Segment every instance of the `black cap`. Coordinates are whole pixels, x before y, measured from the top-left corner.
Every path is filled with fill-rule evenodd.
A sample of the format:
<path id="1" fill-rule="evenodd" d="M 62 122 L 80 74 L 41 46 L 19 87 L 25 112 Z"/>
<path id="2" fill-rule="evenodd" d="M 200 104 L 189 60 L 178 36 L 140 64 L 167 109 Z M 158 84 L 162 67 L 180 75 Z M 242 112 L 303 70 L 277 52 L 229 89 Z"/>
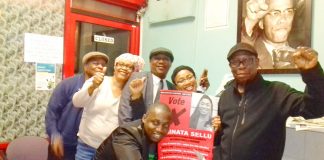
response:
<path id="1" fill-rule="evenodd" d="M 227 58 L 228 62 L 236 53 L 239 53 L 239 51 L 245 51 L 257 57 L 258 57 L 258 55 L 256 51 L 253 46 L 249 45 L 251 44 L 243 43 L 237 43 L 236 45 L 231 48 L 227 56 Z"/>
<path id="2" fill-rule="evenodd" d="M 151 60 L 155 55 L 162 54 L 170 58 L 171 62 L 173 62 L 174 58 L 172 51 L 166 48 L 160 47 L 158 48 L 153 49 L 150 53 L 149 59 Z"/>

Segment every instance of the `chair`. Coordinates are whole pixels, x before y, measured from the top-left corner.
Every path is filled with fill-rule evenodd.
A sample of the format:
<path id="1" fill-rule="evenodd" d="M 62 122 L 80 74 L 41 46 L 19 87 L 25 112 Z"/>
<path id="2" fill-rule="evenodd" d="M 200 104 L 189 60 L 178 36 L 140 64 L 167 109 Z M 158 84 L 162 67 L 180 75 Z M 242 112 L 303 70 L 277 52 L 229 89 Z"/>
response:
<path id="1" fill-rule="evenodd" d="M 8 160 L 46 160 L 48 155 L 48 148 L 49 142 L 44 138 L 33 136 L 24 136 L 16 139 L 9 143 L 9 144 L 7 148 L 6 153 Z"/>

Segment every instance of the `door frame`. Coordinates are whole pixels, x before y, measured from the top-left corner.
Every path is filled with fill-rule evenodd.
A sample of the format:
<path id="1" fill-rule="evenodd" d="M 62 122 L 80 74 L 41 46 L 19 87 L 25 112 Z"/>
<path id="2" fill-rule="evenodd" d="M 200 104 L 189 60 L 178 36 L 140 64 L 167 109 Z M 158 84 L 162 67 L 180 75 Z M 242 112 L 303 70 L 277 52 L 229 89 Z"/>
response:
<path id="1" fill-rule="evenodd" d="M 140 26 L 119 22 L 94 17 L 73 13 L 70 10 L 70 2 L 71 1 L 67 0 L 65 6 L 65 14 L 64 37 L 64 50 L 63 73 L 63 78 L 66 78 L 74 75 L 74 70 L 76 62 L 76 50 L 77 44 L 76 40 L 77 34 L 76 28 L 77 30 L 77 22 L 83 22 L 88 23 L 105 26 L 119 29 L 123 30 L 130 31 L 130 33 L 129 52 L 133 54 L 138 55 L 139 54 L 140 38 Z"/>

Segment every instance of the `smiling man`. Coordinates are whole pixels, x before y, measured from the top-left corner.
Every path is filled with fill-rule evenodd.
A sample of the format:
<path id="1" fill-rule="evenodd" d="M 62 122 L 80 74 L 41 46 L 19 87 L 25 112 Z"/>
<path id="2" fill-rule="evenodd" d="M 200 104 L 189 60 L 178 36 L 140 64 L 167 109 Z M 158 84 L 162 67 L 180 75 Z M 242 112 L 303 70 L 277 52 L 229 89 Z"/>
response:
<path id="1" fill-rule="evenodd" d="M 248 44 L 243 43 L 239 43 L 232 47 L 227 56 L 234 80 L 228 82 L 219 100 L 219 113 L 221 120 L 220 144 L 219 148 L 221 152 L 216 154 L 223 160 L 263 160 L 267 159 L 276 160 L 281 160 L 285 144 L 286 121 L 289 116 L 302 116 L 306 119 L 323 117 L 324 113 L 324 76 L 323 71 L 318 61 L 317 52 L 310 48 L 304 47 L 299 47 L 293 56 L 294 62 L 300 71 L 302 79 L 306 85 L 304 92 L 298 91 L 286 84 L 281 82 L 275 82 L 264 80 L 261 74 L 258 73 L 259 60 L 256 52 L 254 48 Z"/>
<path id="2" fill-rule="evenodd" d="M 175 88 L 172 83 L 165 79 L 169 70 L 174 59 L 172 52 L 168 49 L 160 47 L 152 50 L 149 57 L 150 59 L 150 72 L 134 72 L 128 81 L 125 88 L 123 90 L 119 107 L 119 111 L 118 115 L 119 119 L 119 124 L 136 120 L 141 118 L 143 115 L 152 104 L 159 101 L 160 90 L 172 90 Z"/>
<path id="3" fill-rule="evenodd" d="M 168 106 L 160 103 L 156 103 L 151 105 L 146 114 L 139 120 L 132 122 L 126 124 L 119 127 L 101 144 L 97 150 L 95 158 L 97 160 L 148 160 L 157 160 L 157 143 L 168 133 L 170 125 L 172 121 L 172 114 Z"/>
<path id="4" fill-rule="evenodd" d="M 94 51 L 88 53 L 84 55 L 82 60 L 83 70 L 83 74 L 76 75 L 72 77 L 63 80 L 58 84 L 53 92 L 49 102 L 45 117 L 45 121 L 46 131 L 50 139 L 50 144 L 51 150 L 49 153 L 49 160 L 60 159 L 75 159 L 77 140 L 78 139 L 77 134 L 79 130 L 79 126 L 83 110 L 82 108 L 78 108 L 74 107 L 72 100 L 73 95 L 80 90 L 85 82 L 86 81 L 96 74 L 97 67 L 94 66 L 94 59 L 96 59 L 96 63 L 100 63 L 105 64 L 109 62 L 109 58 L 106 54 L 99 52 Z"/>

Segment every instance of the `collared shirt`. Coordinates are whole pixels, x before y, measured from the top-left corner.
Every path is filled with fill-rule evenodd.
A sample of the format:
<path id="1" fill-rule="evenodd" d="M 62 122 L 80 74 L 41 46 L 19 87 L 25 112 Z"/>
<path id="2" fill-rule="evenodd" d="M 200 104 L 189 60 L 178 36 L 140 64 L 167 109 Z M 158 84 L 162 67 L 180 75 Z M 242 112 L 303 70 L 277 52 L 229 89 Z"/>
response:
<path id="1" fill-rule="evenodd" d="M 160 81 L 161 79 L 155 75 L 153 74 L 152 73 L 153 81 L 153 91 L 154 95 L 153 96 L 153 103 L 155 100 L 157 91 L 159 87 Z M 169 88 L 167 88 L 167 84 L 165 79 L 161 80 L 163 81 L 163 88 L 161 89 L 166 90 Z"/>
<path id="2" fill-rule="evenodd" d="M 266 42 L 267 41 L 263 41 L 263 43 L 264 43 L 267 50 L 271 55 L 272 59 L 273 62 L 273 50 L 277 49 L 279 49 L 275 47 L 271 44 Z M 286 44 L 280 47 L 279 48 L 288 47 L 289 47 L 288 43 L 286 43 Z"/>

